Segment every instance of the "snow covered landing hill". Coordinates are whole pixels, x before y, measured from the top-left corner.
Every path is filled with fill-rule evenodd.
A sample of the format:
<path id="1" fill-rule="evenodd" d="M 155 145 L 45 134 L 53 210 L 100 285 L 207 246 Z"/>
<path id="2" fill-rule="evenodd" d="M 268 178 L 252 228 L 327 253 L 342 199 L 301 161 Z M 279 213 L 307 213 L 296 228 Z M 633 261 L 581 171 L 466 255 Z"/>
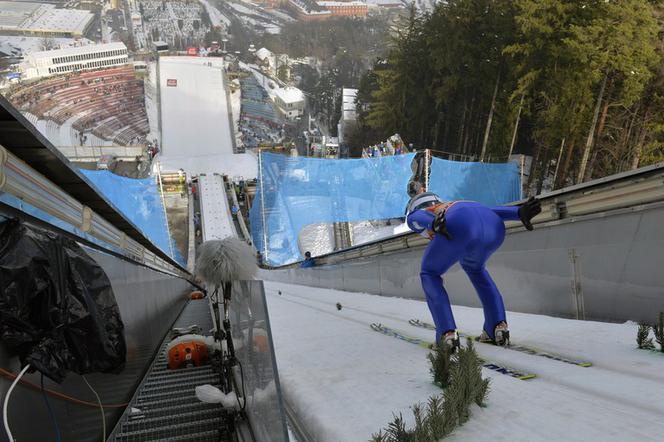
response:
<path id="1" fill-rule="evenodd" d="M 394 412 L 412 418 L 410 406 L 440 392 L 431 382 L 426 349 L 370 330 L 369 323 L 377 322 L 427 340 L 433 340 L 433 332 L 408 325 L 408 319 L 416 318 L 431 322 L 426 303 L 418 301 L 292 285 L 266 281 L 267 298 L 280 377 L 285 398 L 310 432 L 320 441 L 341 442 L 364 441 L 390 421 Z M 460 441 L 661 441 L 664 434 L 664 354 L 635 349 L 635 324 L 615 324 L 570 320 L 530 314 L 507 313 L 513 342 L 568 357 L 592 362 L 593 366 L 586 368 L 488 345 L 478 345 L 477 350 L 483 358 L 525 372 L 536 373 L 537 379 L 522 381 L 485 369 L 483 374 L 492 379 L 487 409 L 474 408 L 472 419 L 447 440 Z M 459 329 L 479 334 L 483 322 L 481 308 L 453 307 Z M 336 302 L 342 303 L 342 311 L 337 311 Z"/>

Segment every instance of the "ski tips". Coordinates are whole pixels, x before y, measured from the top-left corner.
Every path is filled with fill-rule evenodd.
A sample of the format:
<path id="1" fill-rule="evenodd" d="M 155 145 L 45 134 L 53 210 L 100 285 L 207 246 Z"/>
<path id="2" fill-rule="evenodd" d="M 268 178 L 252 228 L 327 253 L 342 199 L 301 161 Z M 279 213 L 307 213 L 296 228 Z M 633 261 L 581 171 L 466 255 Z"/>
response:
<path id="1" fill-rule="evenodd" d="M 523 380 L 528 380 L 533 379 L 537 377 L 535 374 L 526 374 L 528 375 L 523 375 L 518 377 L 518 379 Z"/>

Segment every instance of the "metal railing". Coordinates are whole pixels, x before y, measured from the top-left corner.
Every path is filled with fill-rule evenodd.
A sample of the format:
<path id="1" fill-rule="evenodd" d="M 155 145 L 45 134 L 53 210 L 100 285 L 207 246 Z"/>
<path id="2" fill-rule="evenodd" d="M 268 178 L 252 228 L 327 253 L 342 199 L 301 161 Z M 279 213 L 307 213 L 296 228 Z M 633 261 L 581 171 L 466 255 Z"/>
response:
<path id="1" fill-rule="evenodd" d="M 65 157 L 72 161 L 96 161 L 107 155 L 109 155 L 121 159 L 132 160 L 144 154 L 145 150 L 144 146 L 59 146 L 58 149 Z"/>
<path id="2" fill-rule="evenodd" d="M 230 185 L 227 189 L 228 195 L 230 196 L 231 200 L 234 205 L 238 210 L 236 217 L 241 230 L 242 238 L 246 241 L 251 242 L 251 237 L 247 227 L 242 213 L 239 209 L 239 204 L 235 190 L 235 185 L 230 181 Z"/>
<path id="3" fill-rule="evenodd" d="M 41 211 L 47 215 L 67 224 L 79 231 L 107 245 L 109 251 L 120 253 L 127 258 L 161 271 L 185 278 L 190 278 L 189 274 L 182 269 L 164 260 L 129 237 L 87 206 L 82 204 L 55 184 L 36 171 L 0 145 L 0 192 L 4 192 Z"/>

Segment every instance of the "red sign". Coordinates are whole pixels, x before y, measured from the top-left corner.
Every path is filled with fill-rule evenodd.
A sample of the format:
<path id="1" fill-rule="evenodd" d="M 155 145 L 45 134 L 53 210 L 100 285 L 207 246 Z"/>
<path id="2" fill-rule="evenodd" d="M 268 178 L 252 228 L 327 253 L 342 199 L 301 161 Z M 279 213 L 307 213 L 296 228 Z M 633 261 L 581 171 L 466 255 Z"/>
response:
<path id="1" fill-rule="evenodd" d="M 197 56 L 198 54 L 198 48 L 196 47 L 188 47 L 187 50 L 187 55 L 193 56 Z"/>
<path id="2" fill-rule="evenodd" d="M 177 87 L 177 79 L 167 79 L 167 87 Z"/>

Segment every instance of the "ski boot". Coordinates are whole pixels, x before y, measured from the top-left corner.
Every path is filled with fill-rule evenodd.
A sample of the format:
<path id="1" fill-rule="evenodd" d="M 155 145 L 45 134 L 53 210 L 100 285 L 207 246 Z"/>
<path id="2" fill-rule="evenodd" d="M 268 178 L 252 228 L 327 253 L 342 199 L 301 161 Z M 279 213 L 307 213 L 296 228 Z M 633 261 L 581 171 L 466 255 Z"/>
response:
<path id="1" fill-rule="evenodd" d="M 494 338 L 492 339 L 484 329 L 481 334 L 477 340 L 484 343 L 491 343 L 500 346 L 508 346 L 510 339 L 508 326 L 505 321 L 501 321 L 494 329 Z"/>
<path id="2" fill-rule="evenodd" d="M 454 329 L 443 334 L 440 341 L 444 343 L 451 349 L 451 353 L 455 353 L 460 346 L 460 342 L 458 334 Z"/>

